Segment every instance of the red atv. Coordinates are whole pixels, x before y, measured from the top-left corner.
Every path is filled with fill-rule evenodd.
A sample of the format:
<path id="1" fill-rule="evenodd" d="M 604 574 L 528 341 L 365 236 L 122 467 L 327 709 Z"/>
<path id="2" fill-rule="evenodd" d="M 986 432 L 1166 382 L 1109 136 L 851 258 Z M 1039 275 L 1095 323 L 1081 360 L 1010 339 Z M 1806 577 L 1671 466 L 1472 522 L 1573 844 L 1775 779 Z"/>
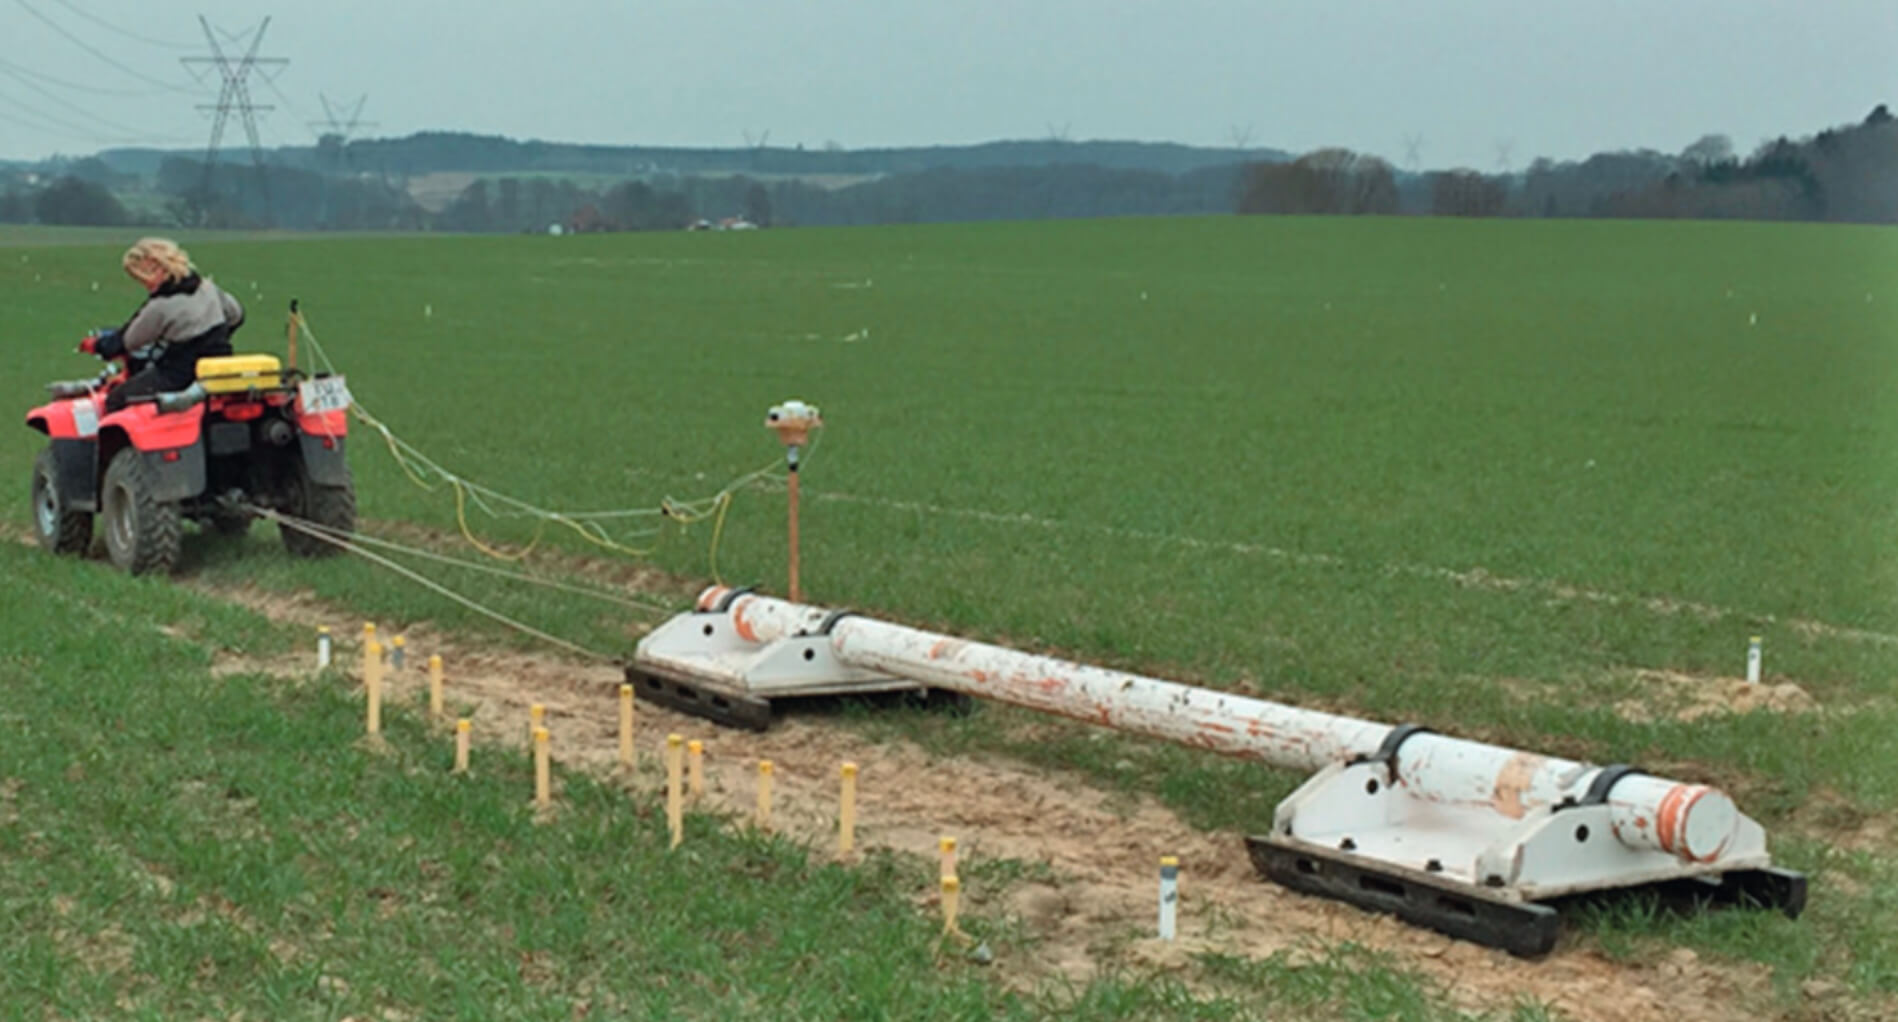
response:
<path id="1" fill-rule="evenodd" d="M 54 400 L 27 413 L 26 424 L 50 437 L 49 446 L 36 458 L 31 489 L 35 528 L 40 545 L 57 554 L 84 554 L 91 545 L 94 514 L 103 515 L 105 548 L 114 565 L 132 574 L 169 571 L 178 558 L 185 519 L 230 536 L 247 531 L 256 507 L 273 509 L 344 536 L 354 531 L 355 495 L 345 453 L 349 396 L 342 377 L 323 374 L 305 381 L 295 368 L 285 375 L 274 355 L 244 355 L 198 360 L 195 382 L 182 391 L 131 399 L 121 410 L 106 411 L 106 397 L 129 375 L 122 365 L 93 380 L 48 385 Z M 286 549 L 298 556 L 322 556 L 340 549 L 312 534 L 279 526 Z"/>

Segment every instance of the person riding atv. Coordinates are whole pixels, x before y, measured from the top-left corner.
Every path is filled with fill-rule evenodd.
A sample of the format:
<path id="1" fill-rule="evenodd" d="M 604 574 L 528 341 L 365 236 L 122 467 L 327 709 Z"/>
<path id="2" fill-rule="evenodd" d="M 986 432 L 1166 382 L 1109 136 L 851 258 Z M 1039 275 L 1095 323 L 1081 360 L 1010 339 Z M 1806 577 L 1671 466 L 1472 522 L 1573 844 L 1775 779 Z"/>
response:
<path id="1" fill-rule="evenodd" d="M 269 354 L 232 355 L 231 334 L 244 321 L 243 307 L 197 273 L 182 249 L 164 239 L 145 239 L 126 252 L 123 266 L 151 295 L 124 326 L 87 336 L 79 349 L 115 364 L 93 379 L 50 384 L 51 402 L 29 410 L 25 423 L 49 439 L 35 462 L 31 489 L 37 538 L 53 554 L 82 555 L 92 546 L 95 514 L 102 519 L 106 552 L 112 563 L 133 574 L 169 571 L 178 560 L 186 520 L 227 535 L 243 534 L 258 514 L 277 515 L 285 547 L 296 556 L 332 555 L 355 526 L 355 494 L 345 452 L 349 395 L 343 377 L 320 373 L 310 377 Z"/>
<path id="2" fill-rule="evenodd" d="M 80 350 L 107 359 L 125 355 L 132 374 L 107 397 L 107 412 L 122 410 L 133 398 L 184 390 L 193 382 L 198 359 L 232 355 L 231 336 L 244 324 L 245 314 L 241 304 L 199 273 L 184 250 L 168 238 L 142 238 L 122 255 L 123 270 L 147 290 L 149 297 L 122 327 L 101 330 L 81 342 Z"/>

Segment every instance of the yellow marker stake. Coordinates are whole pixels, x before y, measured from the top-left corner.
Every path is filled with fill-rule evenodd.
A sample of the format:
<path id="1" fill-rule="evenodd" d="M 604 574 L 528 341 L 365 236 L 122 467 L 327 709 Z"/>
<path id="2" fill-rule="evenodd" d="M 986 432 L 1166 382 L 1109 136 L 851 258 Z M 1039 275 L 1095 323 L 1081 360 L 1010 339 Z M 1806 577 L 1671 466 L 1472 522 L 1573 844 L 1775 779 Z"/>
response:
<path id="1" fill-rule="evenodd" d="M 961 934 L 957 924 L 959 908 L 959 879 L 953 875 L 946 875 L 941 878 L 941 898 L 944 920 L 944 928 L 943 932 L 945 936 Z"/>
<path id="2" fill-rule="evenodd" d="M 939 839 L 939 847 L 941 859 L 940 875 L 944 878 L 950 878 L 957 875 L 957 839 L 952 836 L 944 836 Z"/>
<path id="3" fill-rule="evenodd" d="M 758 765 L 758 785 L 756 826 L 761 829 L 769 829 L 771 824 L 771 801 L 774 764 L 769 760 L 761 760 Z"/>
<path id="4" fill-rule="evenodd" d="M 377 639 L 377 630 L 376 625 L 372 622 L 365 622 L 362 627 L 362 641 L 365 646 Z"/>
<path id="5" fill-rule="evenodd" d="M 690 796 L 695 800 L 701 797 L 704 789 L 703 778 L 703 743 L 698 740 L 690 740 L 687 745 L 688 757 L 688 788 Z"/>
<path id="6" fill-rule="evenodd" d="M 443 700 L 444 673 L 442 658 L 438 655 L 430 655 L 428 662 L 429 684 L 429 711 L 432 718 L 439 719 L 444 715 Z"/>
<path id="7" fill-rule="evenodd" d="M 380 646 L 372 640 L 365 648 L 364 679 L 367 701 L 366 732 L 371 735 L 379 734 L 381 721 L 381 696 L 382 668 Z"/>
<path id="8" fill-rule="evenodd" d="M 666 766 L 668 775 L 667 790 L 667 810 L 671 836 L 671 847 L 676 848 L 681 844 L 683 836 L 683 803 L 681 787 L 683 737 L 675 733 L 667 736 L 666 743 Z"/>
<path id="9" fill-rule="evenodd" d="M 543 704 L 533 702 L 530 706 L 530 720 L 528 734 L 530 743 L 535 732 L 544 726 L 545 714 L 545 708 Z"/>
<path id="10" fill-rule="evenodd" d="M 465 718 L 457 721 L 454 773 L 468 773 L 470 747 L 471 721 Z"/>
<path id="11" fill-rule="evenodd" d="M 857 763 L 845 762 L 840 767 L 841 783 L 839 822 L 838 853 L 841 858 L 847 856 L 853 851 L 856 808 L 856 785 L 858 770 Z"/>
<path id="12" fill-rule="evenodd" d="M 534 731 L 535 781 L 535 799 L 538 807 L 545 808 L 551 805 L 549 752 L 550 736 L 549 731 L 542 726 Z"/>
<path id="13" fill-rule="evenodd" d="M 633 685 L 623 683 L 619 688 L 619 761 L 621 766 L 630 770 L 634 765 L 635 760 L 634 747 L 634 712 Z"/>

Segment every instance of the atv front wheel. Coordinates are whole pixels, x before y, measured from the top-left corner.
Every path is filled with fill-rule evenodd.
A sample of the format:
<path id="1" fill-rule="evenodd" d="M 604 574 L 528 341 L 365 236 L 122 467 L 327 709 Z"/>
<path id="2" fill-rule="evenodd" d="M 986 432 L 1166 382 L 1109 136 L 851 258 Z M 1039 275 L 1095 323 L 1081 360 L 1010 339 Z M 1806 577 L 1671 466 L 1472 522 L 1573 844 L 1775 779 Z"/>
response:
<path id="1" fill-rule="evenodd" d="M 335 534 L 342 540 L 353 534 L 356 521 L 356 505 L 352 478 L 346 474 L 341 486 L 324 485 L 313 482 L 299 461 L 291 476 L 287 511 L 290 515 Z M 335 543 L 287 524 L 279 525 L 285 549 L 296 557 L 324 557 L 341 552 L 342 548 Z"/>
<path id="2" fill-rule="evenodd" d="M 133 575 L 168 572 L 176 562 L 182 542 L 183 520 L 177 503 L 156 499 L 150 470 L 141 452 L 128 446 L 115 454 L 106 471 L 101 496 L 106 548 L 110 559 L 115 566 Z"/>
<path id="3" fill-rule="evenodd" d="M 37 457 L 34 465 L 31 492 L 36 537 L 43 548 L 57 555 L 75 555 L 85 553 L 91 542 L 93 531 L 93 515 L 88 512 L 70 510 L 57 484 L 57 461 L 51 449 L 44 449 Z"/>

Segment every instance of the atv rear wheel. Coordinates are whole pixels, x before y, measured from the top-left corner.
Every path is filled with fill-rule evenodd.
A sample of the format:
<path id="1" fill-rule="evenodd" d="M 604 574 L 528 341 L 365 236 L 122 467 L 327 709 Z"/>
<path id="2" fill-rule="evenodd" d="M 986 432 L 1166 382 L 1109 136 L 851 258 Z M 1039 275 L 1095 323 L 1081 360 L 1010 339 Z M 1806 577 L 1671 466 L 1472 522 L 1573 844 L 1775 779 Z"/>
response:
<path id="1" fill-rule="evenodd" d="M 105 542 L 110 561 L 120 569 L 134 575 L 169 571 L 176 562 L 182 544 L 183 520 L 178 503 L 155 499 L 151 473 L 140 451 L 127 446 L 115 455 L 106 469 L 101 495 Z"/>
<path id="2" fill-rule="evenodd" d="M 356 520 L 356 509 L 353 479 L 347 475 L 341 486 L 320 485 L 312 481 L 300 460 L 289 479 L 287 514 L 345 537 L 353 533 Z M 298 557 L 320 557 L 333 555 L 341 551 L 341 547 L 325 539 L 286 524 L 279 525 L 285 550 Z"/>
<path id="3" fill-rule="evenodd" d="M 37 457 L 34 465 L 31 492 L 36 537 L 41 546 L 54 554 L 73 555 L 85 553 L 91 542 L 93 531 L 93 515 L 88 512 L 70 510 L 57 484 L 57 463 L 51 449 L 44 449 Z"/>

